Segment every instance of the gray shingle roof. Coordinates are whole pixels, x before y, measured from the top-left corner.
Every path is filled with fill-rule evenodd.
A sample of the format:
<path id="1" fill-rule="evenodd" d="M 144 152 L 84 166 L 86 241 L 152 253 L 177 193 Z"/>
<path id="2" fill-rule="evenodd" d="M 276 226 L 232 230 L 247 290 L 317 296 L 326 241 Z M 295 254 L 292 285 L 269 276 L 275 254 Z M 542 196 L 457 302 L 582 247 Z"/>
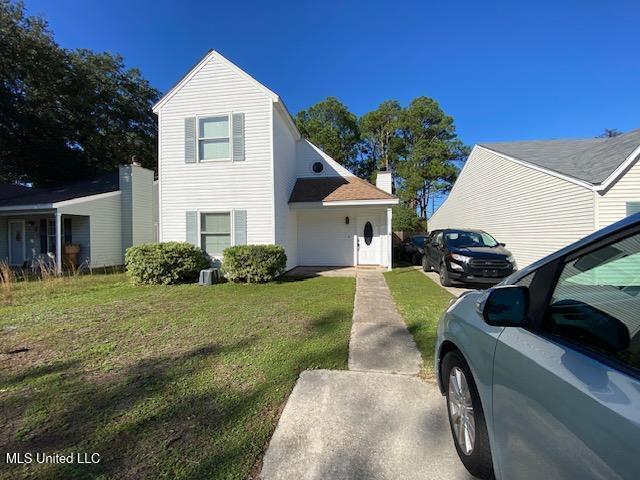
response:
<path id="1" fill-rule="evenodd" d="M 636 129 L 615 137 L 571 140 L 554 140 L 481 143 L 480 145 L 494 151 L 505 154 L 525 162 L 539 166 L 595 185 L 603 183 L 629 156 L 640 144 L 640 129 Z"/>
<path id="2" fill-rule="evenodd" d="M 48 204 L 93 195 L 115 191 L 119 190 L 119 174 L 117 172 L 107 174 L 95 179 L 75 182 L 56 187 L 44 189 L 39 189 L 24 187 L 17 189 L 13 189 L 14 194 L 4 197 L 0 194 L 0 207 L 10 206 L 35 205 Z M 4 185 L 0 187 L 0 193 L 5 191 L 9 192 L 12 186 Z"/>
<path id="3" fill-rule="evenodd" d="M 0 200 L 20 196 L 26 194 L 32 193 L 37 190 L 30 187 L 13 184 L 0 184 Z"/>

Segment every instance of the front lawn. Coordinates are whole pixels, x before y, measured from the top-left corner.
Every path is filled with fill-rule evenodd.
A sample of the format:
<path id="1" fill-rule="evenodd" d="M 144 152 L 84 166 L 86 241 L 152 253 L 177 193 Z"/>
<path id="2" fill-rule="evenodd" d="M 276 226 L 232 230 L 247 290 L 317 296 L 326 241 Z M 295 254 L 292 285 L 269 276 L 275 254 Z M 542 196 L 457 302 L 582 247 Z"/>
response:
<path id="1" fill-rule="evenodd" d="M 437 324 L 441 315 L 448 305 L 453 296 L 440 286 L 427 277 L 420 271 L 412 267 L 401 267 L 385 273 L 385 278 L 393 296 L 396 304 L 416 342 L 424 361 L 423 376 L 430 379 L 434 378 L 434 368 L 433 364 Z"/>
<path id="2" fill-rule="evenodd" d="M 346 368 L 355 283 L 351 278 L 290 279 L 266 285 L 239 285 L 148 287 L 132 287 L 124 274 L 110 274 L 18 284 L 0 307 L 0 392 L 2 460 L 0 478 L 35 476 L 42 478 L 244 478 L 257 472 L 257 461 L 272 432 L 280 410 L 301 371 L 310 368 Z M 99 453 L 101 462 L 95 465 L 5 465 L 5 452 Z"/>

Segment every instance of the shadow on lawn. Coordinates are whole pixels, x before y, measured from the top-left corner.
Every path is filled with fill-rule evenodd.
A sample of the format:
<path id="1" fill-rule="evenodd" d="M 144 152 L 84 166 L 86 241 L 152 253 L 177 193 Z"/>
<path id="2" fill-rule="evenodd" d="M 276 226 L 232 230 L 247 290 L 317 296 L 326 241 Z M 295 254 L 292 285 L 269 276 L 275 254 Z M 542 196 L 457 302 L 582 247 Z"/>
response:
<path id="1" fill-rule="evenodd" d="M 310 341 L 319 343 L 313 348 L 290 348 L 282 357 L 265 364 L 258 378 L 246 378 L 242 373 L 245 366 L 239 363 L 230 370 L 220 369 L 220 379 L 217 374 L 224 355 L 252 363 L 252 355 L 266 355 L 256 344 L 258 338 L 248 337 L 229 344 L 208 343 L 181 354 L 144 359 L 116 373 L 88 379 L 82 365 L 77 362 L 62 362 L 32 368 L 13 377 L 3 378 L 2 387 L 36 380 L 37 386 L 24 385 L 9 396 L 0 396 L 0 407 L 7 422 L 0 430 L 3 452 L 100 453 L 102 462 L 92 465 L 12 465 L 0 464 L 0 476 L 8 478 L 35 476 L 42 478 L 245 478 L 272 433 L 280 406 L 291 390 L 300 372 L 306 368 L 331 367 L 338 358 L 346 363 L 347 345 L 323 341 L 323 337 L 331 336 L 345 321 L 345 310 L 337 309 L 311 321 Z M 26 414 L 43 409 L 48 415 L 28 433 L 20 435 L 14 432 Z"/>

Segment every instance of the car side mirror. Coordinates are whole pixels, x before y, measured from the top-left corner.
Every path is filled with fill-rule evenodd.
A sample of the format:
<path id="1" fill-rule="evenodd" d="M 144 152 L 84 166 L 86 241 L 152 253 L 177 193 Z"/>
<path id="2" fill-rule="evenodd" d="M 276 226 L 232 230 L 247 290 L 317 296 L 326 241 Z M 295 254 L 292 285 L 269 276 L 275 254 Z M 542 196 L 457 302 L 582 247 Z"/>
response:
<path id="1" fill-rule="evenodd" d="M 520 326 L 524 325 L 529 302 L 529 292 L 527 287 L 514 285 L 507 285 L 505 286 L 500 286 L 489 289 L 481 298 L 478 304 L 478 311 L 481 315 L 486 323 L 493 326 Z"/>
<path id="2" fill-rule="evenodd" d="M 499 245 L 503 247 L 506 247 L 506 243 L 500 242 Z"/>

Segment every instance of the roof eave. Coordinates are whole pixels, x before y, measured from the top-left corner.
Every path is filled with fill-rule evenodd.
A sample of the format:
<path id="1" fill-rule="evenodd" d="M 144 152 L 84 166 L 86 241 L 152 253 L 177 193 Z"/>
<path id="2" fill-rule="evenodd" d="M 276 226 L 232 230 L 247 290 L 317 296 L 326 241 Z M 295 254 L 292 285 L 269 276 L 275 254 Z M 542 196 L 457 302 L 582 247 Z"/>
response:
<path id="1" fill-rule="evenodd" d="M 325 201 L 289 202 L 290 209 L 307 209 L 311 208 L 334 207 L 357 206 L 393 206 L 399 204 L 399 198 L 391 198 L 389 199 L 373 199 L 351 200 L 329 201 Z"/>

